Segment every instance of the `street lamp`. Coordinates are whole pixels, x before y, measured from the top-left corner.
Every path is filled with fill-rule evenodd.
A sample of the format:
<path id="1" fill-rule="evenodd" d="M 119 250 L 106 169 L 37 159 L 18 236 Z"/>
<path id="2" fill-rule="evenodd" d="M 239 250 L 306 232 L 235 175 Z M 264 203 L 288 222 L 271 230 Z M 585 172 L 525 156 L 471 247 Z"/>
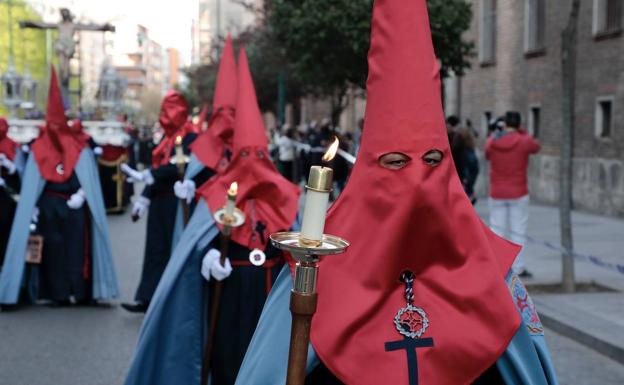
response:
<path id="1" fill-rule="evenodd" d="M 0 77 L 0 81 L 2 84 L 3 91 L 2 93 L 5 106 L 9 109 L 10 117 L 12 118 L 16 118 L 16 114 L 17 108 L 21 105 L 22 85 L 22 77 L 17 72 L 13 63 L 12 57 L 9 57 L 9 62 L 7 71 Z"/>
<path id="2" fill-rule="evenodd" d="M 26 118 L 30 117 L 32 111 L 34 111 L 36 106 L 36 90 L 38 85 L 36 80 L 33 79 L 31 75 L 30 70 L 27 68 L 23 77 L 21 87 L 21 103 L 20 108 L 24 111 L 24 115 Z"/>

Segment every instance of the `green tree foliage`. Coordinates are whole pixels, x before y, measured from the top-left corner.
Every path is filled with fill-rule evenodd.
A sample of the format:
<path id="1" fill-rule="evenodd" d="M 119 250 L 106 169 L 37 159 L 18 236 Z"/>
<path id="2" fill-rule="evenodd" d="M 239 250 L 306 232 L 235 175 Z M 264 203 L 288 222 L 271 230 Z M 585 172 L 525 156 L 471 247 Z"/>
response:
<path id="1" fill-rule="evenodd" d="M 307 91 L 332 98 L 333 119 L 336 120 L 342 110 L 342 99 L 349 86 L 353 85 L 364 88 L 367 74 L 367 51 L 369 46 L 371 15 L 373 0 L 272 0 L 269 18 L 269 26 L 274 29 L 277 41 L 284 47 L 286 55 L 301 83 Z M 434 45 L 438 57 L 442 64 L 444 77 L 451 70 L 460 74 L 469 66 L 468 57 L 472 54 L 473 44 L 462 40 L 462 35 L 469 27 L 472 16 L 471 5 L 465 0 L 428 0 Z"/>
<path id="2" fill-rule="evenodd" d="M 42 108 L 47 90 L 48 78 L 48 72 L 46 54 L 46 32 L 20 29 L 19 22 L 23 20 L 41 20 L 40 16 L 27 4 L 21 0 L 11 0 L 12 22 L 9 26 L 9 1 L 0 1 L 0 73 L 4 73 L 7 69 L 10 50 L 10 30 L 12 34 L 14 63 L 17 71 L 21 75 L 28 68 L 33 79 L 38 80 L 38 95 L 39 107 Z M 0 102 L 0 115 L 6 115 L 6 111 L 4 105 Z M 56 32 L 51 32 L 50 37 L 52 42 L 56 37 Z"/>

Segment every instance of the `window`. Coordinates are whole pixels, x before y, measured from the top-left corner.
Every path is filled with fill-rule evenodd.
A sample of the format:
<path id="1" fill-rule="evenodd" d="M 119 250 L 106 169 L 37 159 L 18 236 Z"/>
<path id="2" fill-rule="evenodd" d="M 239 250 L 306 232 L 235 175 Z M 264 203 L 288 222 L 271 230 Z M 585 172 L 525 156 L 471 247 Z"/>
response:
<path id="1" fill-rule="evenodd" d="M 528 119 L 528 131 L 533 137 L 538 138 L 540 133 L 541 123 L 541 106 L 537 105 L 533 105 L 535 106 L 530 106 L 529 110 Z"/>
<path id="2" fill-rule="evenodd" d="M 525 0 L 525 28 L 524 45 L 526 54 L 533 54 L 544 51 L 545 46 L 545 0 Z"/>
<path id="3" fill-rule="evenodd" d="M 611 35 L 619 33 L 622 27 L 622 0 L 594 0 L 593 7 L 593 32 L 596 37 L 601 37 L 605 35 Z"/>
<path id="4" fill-rule="evenodd" d="M 613 99 L 614 98 L 610 97 L 597 98 L 595 117 L 595 134 L 597 138 L 603 139 L 607 139 L 611 137 L 613 129 Z"/>
<path id="5" fill-rule="evenodd" d="M 496 11 L 496 0 L 481 0 L 480 17 L 481 21 L 480 36 L 479 59 L 481 63 L 485 65 L 494 63 L 496 56 L 496 26 L 497 22 Z"/>

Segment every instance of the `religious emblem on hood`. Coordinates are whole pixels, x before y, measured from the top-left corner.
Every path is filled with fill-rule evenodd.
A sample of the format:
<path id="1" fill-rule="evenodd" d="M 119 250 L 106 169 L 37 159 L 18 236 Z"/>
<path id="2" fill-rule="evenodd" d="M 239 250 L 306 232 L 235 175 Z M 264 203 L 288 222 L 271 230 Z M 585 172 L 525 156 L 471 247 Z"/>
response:
<path id="1" fill-rule="evenodd" d="M 56 172 L 60 175 L 64 175 L 64 167 L 62 163 L 59 163 L 56 167 Z"/>
<path id="2" fill-rule="evenodd" d="M 255 266 L 261 266 L 265 263 L 266 259 L 266 257 L 265 253 L 261 250 L 256 248 L 250 252 L 249 257 L 250 262 Z"/>
<path id="3" fill-rule="evenodd" d="M 407 303 L 406 307 L 403 308 L 398 311 L 394 319 L 394 323 L 397 330 L 403 336 L 410 338 L 420 338 L 426 331 L 429 325 L 429 321 L 426 313 L 423 309 L 413 305 L 414 296 L 413 289 L 414 276 L 411 272 L 402 274 L 402 281 L 406 284 L 405 292 L 405 296 Z"/>

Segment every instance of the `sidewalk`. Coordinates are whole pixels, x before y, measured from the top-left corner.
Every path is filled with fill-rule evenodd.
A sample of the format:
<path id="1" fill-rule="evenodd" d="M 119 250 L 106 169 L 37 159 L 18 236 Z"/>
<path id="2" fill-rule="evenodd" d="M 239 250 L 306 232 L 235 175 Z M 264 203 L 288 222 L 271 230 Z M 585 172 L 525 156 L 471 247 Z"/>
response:
<path id="1" fill-rule="evenodd" d="M 575 263 L 577 282 L 593 282 L 617 291 L 603 293 L 563 294 L 533 295 L 534 299 L 543 322 L 546 327 L 554 330 L 624 364 L 624 274 L 593 265 L 589 262 L 576 259 Z M 550 249 L 539 242 L 547 241 L 559 246 L 559 213 L 557 208 L 532 204 L 530 210 L 528 235 L 536 240 L 526 245 L 526 264 L 535 277 L 524 281 L 528 285 L 551 284 L 561 282 L 561 253 Z M 595 256 L 606 262 L 624 264 L 624 220 L 596 215 L 575 212 L 573 216 L 574 250 L 579 254 Z M 487 201 L 482 199 L 477 206 L 477 210 L 487 224 Z"/>

